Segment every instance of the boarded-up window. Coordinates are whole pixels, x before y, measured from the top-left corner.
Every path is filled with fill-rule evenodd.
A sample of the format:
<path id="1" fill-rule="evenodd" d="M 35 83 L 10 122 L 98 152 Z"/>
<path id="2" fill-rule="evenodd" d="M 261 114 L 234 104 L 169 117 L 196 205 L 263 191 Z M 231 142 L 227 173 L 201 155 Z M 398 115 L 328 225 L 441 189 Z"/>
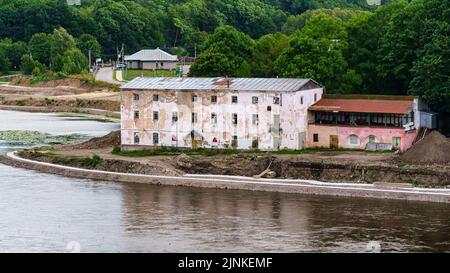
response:
<path id="1" fill-rule="evenodd" d="M 253 96 L 252 99 L 252 104 L 258 104 L 259 100 L 260 99 L 256 96 Z"/>
<path id="2" fill-rule="evenodd" d="M 193 95 L 192 98 L 192 102 L 197 102 L 198 100 L 198 99 L 197 95 Z"/>
<path id="3" fill-rule="evenodd" d="M 215 113 L 211 113 L 211 123 L 213 124 L 217 124 L 217 114 Z"/>
<path id="4" fill-rule="evenodd" d="M 273 100 L 273 104 L 279 105 L 280 103 L 280 97 L 274 97 Z"/>

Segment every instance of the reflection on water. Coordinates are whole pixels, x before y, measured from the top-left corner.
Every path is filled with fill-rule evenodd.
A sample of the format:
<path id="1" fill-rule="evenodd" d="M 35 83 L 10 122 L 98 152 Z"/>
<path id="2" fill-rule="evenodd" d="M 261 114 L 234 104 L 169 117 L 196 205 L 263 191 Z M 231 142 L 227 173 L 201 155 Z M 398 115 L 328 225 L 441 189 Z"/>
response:
<path id="1" fill-rule="evenodd" d="M 194 252 L 263 251 L 300 252 L 305 251 L 364 252 L 369 241 L 380 241 L 382 251 L 450 251 L 450 205 L 429 203 L 309 196 L 304 195 L 175 187 L 99 182 L 61 177 L 0 165 L 0 252 L 17 251 L 64 252 L 68 242 L 75 241 L 80 242 L 82 251 L 97 252 Z M 118 124 L 98 122 L 80 119 L 69 121 L 52 114 L 30 114 L 0 111 L 0 116 L 9 115 L 5 123 L 0 123 L 0 130 L 19 129 L 55 133 L 81 133 L 93 136 L 103 135 L 118 128 Z M 0 153 L 13 148 L 2 147 Z M 19 119 L 24 124 L 17 124 Z"/>

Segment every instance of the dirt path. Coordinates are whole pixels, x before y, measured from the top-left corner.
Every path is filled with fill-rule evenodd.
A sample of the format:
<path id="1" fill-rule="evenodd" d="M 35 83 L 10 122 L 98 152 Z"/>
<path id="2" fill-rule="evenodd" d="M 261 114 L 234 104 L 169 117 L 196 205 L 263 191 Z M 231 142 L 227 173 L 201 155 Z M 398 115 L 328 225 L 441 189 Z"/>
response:
<path id="1" fill-rule="evenodd" d="M 96 76 L 96 81 L 101 81 L 110 83 L 115 84 L 121 85 L 122 83 L 123 82 L 116 81 L 114 78 L 114 72 L 113 68 L 109 67 L 104 67 L 106 68 L 101 68 L 97 71 Z"/>

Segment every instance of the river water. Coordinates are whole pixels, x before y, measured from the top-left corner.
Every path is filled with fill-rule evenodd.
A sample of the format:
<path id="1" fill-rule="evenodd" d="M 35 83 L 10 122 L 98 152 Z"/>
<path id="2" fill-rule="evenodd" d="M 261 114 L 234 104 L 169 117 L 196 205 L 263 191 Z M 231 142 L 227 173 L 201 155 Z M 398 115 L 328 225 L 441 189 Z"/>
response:
<path id="1" fill-rule="evenodd" d="M 80 247 L 81 252 L 308 252 L 366 252 L 369 245 L 384 252 L 450 252 L 450 205 L 416 202 L 314 196 L 291 194 L 237 191 L 115 183 L 68 178 L 0 165 L 0 252 L 69 252 L 68 246 Z M 92 120 L 82 117 L 47 114 L 0 111 L 0 130 L 34 130 L 54 134 L 78 133 L 93 136 L 101 136 L 119 128 L 119 124 Z M 20 148 L 15 145 L 0 143 L 0 154 Z"/>

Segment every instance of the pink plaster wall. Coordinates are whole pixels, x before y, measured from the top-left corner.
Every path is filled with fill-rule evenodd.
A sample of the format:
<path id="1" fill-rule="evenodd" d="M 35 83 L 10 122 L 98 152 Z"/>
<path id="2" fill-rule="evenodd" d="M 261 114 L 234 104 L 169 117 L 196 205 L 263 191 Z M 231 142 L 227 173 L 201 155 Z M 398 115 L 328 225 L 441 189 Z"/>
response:
<path id="1" fill-rule="evenodd" d="M 365 149 L 366 145 L 368 142 L 371 135 L 376 136 L 376 143 L 385 143 L 392 144 L 393 140 L 393 137 L 401 137 L 401 145 L 400 150 L 405 151 L 411 147 L 413 142 L 417 135 L 417 131 L 407 132 L 401 128 L 364 127 L 341 126 L 325 125 L 318 125 L 310 124 L 308 132 L 308 147 L 329 147 L 330 135 L 338 135 L 339 143 L 339 147 L 346 148 Z M 357 135 L 359 138 L 359 144 L 355 145 L 349 144 L 349 139 L 350 135 Z M 313 142 L 313 134 L 317 134 L 319 134 L 319 142 Z"/>

